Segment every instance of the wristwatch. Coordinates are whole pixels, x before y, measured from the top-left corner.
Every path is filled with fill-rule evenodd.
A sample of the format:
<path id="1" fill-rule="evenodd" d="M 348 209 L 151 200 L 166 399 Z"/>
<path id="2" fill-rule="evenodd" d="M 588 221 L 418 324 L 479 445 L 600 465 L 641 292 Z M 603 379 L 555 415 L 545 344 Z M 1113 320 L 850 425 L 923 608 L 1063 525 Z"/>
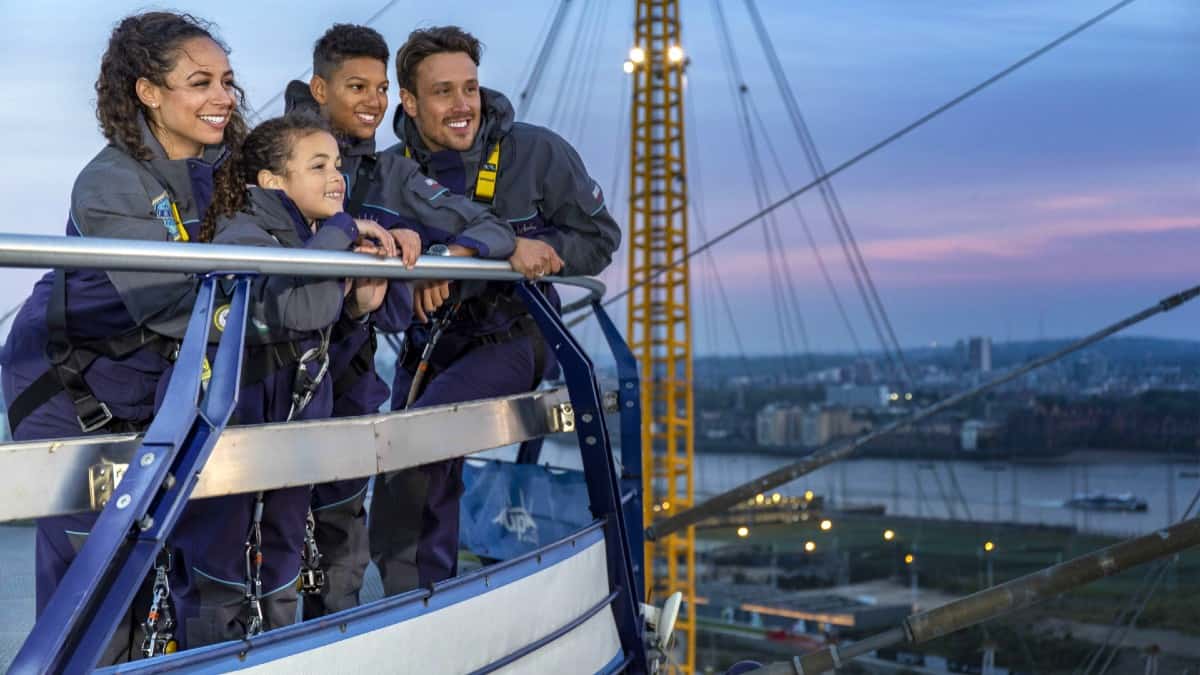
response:
<path id="1" fill-rule="evenodd" d="M 438 243 L 432 245 L 426 250 L 425 254 L 430 256 L 447 257 L 451 256 L 449 247 L 447 245 Z"/>

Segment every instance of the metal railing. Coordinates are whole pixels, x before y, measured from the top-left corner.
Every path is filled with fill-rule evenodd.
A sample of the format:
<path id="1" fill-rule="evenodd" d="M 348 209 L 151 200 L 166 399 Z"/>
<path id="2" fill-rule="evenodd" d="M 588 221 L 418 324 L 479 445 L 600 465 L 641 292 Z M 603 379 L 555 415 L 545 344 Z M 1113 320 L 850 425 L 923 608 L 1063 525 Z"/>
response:
<path id="1" fill-rule="evenodd" d="M 460 257 L 421 256 L 415 268 L 407 269 L 398 258 L 381 258 L 360 253 L 210 244 L 138 241 L 102 238 L 0 234 L 0 267 L 88 269 L 205 274 L 214 271 L 321 278 L 357 277 L 417 280 L 424 279 L 483 280 L 520 282 L 526 279 L 506 262 Z M 568 305 L 569 309 L 580 309 L 602 298 L 607 289 L 602 281 L 587 277 L 548 277 L 539 280 L 585 289 L 588 296 Z"/>
<path id="2" fill-rule="evenodd" d="M 202 274 L 199 292 L 162 407 L 136 449 L 118 488 L 114 485 L 91 533 L 25 642 L 10 672 L 35 673 L 90 670 L 96 662 L 187 502 L 195 493 L 201 473 L 237 400 L 251 276 L 284 275 L 292 277 L 483 280 L 512 281 L 561 366 L 574 413 L 591 512 L 604 532 L 612 612 L 629 672 L 647 672 L 639 598 L 640 554 L 630 543 L 641 538 L 640 510 L 628 507 L 639 499 L 624 488 L 641 486 L 636 475 L 618 475 L 604 413 L 604 405 L 592 363 L 545 296 L 506 263 L 466 258 L 422 257 L 412 270 L 397 260 L 344 252 L 0 234 L 0 266 Z M 236 279 L 227 321 L 206 388 L 200 387 L 200 372 L 216 302 L 217 280 Z M 636 363 L 615 329 L 605 332 L 622 374 L 621 402 L 637 400 Z M 604 325 L 612 327 L 599 303 L 605 288 L 595 279 L 548 277 L 538 280 L 582 288 L 587 296 L 572 307 L 591 306 Z M 622 425 L 623 453 L 640 456 L 640 437 Z M 354 419 L 323 424 L 363 424 Z"/>

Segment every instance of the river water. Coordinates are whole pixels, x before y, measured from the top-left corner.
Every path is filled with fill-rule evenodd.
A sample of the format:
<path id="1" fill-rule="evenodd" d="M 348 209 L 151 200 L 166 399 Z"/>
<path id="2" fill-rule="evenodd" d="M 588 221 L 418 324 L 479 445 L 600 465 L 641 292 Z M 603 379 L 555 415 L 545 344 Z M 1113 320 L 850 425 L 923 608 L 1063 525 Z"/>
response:
<path id="1" fill-rule="evenodd" d="M 1077 452 L 1058 461 L 1037 463 L 896 459 L 863 459 L 847 461 L 821 468 L 810 475 L 776 490 L 786 496 L 800 496 L 811 489 L 833 506 L 882 504 L 891 515 L 1075 526 L 1082 531 L 1124 536 L 1147 532 L 1179 520 L 1200 488 L 1200 466 L 1194 458 L 1173 461 L 1160 455 L 1139 456 L 1133 453 Z M 696 490 L 698 497 L 715 494 L 746 482 L 794 460 L 772 455 L 742 453 L 738 454 L 701 454 L 696 457 Z M 1084 492 L 1131 493 L 1149 502 L 1147 512 L 1103 512 L 1066 508 L 1063 503 L 1073 495 Z M 542 462 L 577 469 L 580 465 L 577 445 L 550 440 L 543 453 Z"/>

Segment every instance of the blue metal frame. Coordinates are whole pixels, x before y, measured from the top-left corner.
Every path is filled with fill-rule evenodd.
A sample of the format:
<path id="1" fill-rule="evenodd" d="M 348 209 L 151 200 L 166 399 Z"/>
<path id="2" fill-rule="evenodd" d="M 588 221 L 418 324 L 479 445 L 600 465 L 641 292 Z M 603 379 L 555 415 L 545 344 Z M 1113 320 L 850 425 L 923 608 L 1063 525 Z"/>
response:
<path id="1" fill-rule="evenodd" d="M 629 536 L 629 545 L 634 571 L 638 598 L 648 598 L 645 589 L 642 490 L 642 453 L 640 379 L 637 360 L 626 342 L 598 300 L 592 303 L 593 311 L 616 362 L 619 382 L 618 397 L 620 428 L 622 469 L 621 478 L 625 519 Z"/>
<path id="2" fill-rule="evenodd" d="M 521 282 L 517 289 L 562 367 L 575 415 L 576 432 L 579 439 L 592 517 L 605 520 L 606 540 L 609 574 L 618 595 L 613 604 L 614 616 L 622 645 L 627 655 L 632 658 L 629 667 L 631 673 L 648 673 L 644 643 L 644 624 L 641 617 L 638 584 L 630 549 L 630 533 L 626 521 L 620 484 L 615 470 L 610 440 L 603 411 L 602 398 L 590 358 L 568 330 L 550 301 L 531 282 Z"/>
<path id="3" fill-rule="evenodd" d="M 209 327 L 215 304 L 219 275 L 208 275 L 202 282 L 179 355 L 159 413 L 147 431 L 120 484 L 98 518 L 95 526 L 14 660 L 9 673 L 83 672 L 93 670 L 187 502 L 202 468 L 236 404 L 241 369 L 250 279 L 238 274 L 224 333 L 219 344 L 206 394 L 200 404 L 202 366 L 207 353 Z"/>

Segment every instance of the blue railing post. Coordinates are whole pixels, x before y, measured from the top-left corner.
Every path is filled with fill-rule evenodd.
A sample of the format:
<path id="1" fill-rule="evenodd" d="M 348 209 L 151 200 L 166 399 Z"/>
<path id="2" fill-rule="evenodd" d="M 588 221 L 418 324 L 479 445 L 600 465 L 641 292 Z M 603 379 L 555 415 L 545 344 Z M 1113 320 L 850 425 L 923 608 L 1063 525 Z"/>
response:
<path id="1" fill-rule="evenodd" d="M 10 673 L 86 672 L 93 670 L 179 516 L 218 437 L 235 406 L 240 377 L 250 279 L 238 276 L 225 329 L 220 341 L 205 399 L 199 406 L 202 366 L 206 357 L 210 322 L 214 309 L 218 276 L 210 275 L 203 279 L 163 404 L 134 455 L 123 478 L 11 666 Z"/>
<path id="2" fill-rule="evenodd" d="M 595 518 L 604 519 L 609 575 L 618 594 L 613 603 L 614 616 L 622 647 L 629 660 L 629 672 L 644 673 L 648 671 L 644 643 L 644 628 L 641 615 L 637 581 L 630 552 L 630 535 L 622 505 L 621 490 L 615 469 L 600 391 L 590 358 L 566 328 L 554 307 L 534 285 L 528 282 L 520 282 L 517 288 L 562 368 L 574 411 L 577 435 L 579 439 L 591 511 Z"/>
<path id="3" fill-rule="evenodd" d="M 616 362 L 618 377 L 618 399 L 620 427 L 622 471 L 621 475 L 625 520 L 629 534 L 629 545 L 634 569 L 637 594 L 641 600 L 647 599 L 645 588 L 643 520 L 642 452 L 640 378 L 637 361 L 627 343 L 599 301 L 594 301 L 591 306 Z"/>

